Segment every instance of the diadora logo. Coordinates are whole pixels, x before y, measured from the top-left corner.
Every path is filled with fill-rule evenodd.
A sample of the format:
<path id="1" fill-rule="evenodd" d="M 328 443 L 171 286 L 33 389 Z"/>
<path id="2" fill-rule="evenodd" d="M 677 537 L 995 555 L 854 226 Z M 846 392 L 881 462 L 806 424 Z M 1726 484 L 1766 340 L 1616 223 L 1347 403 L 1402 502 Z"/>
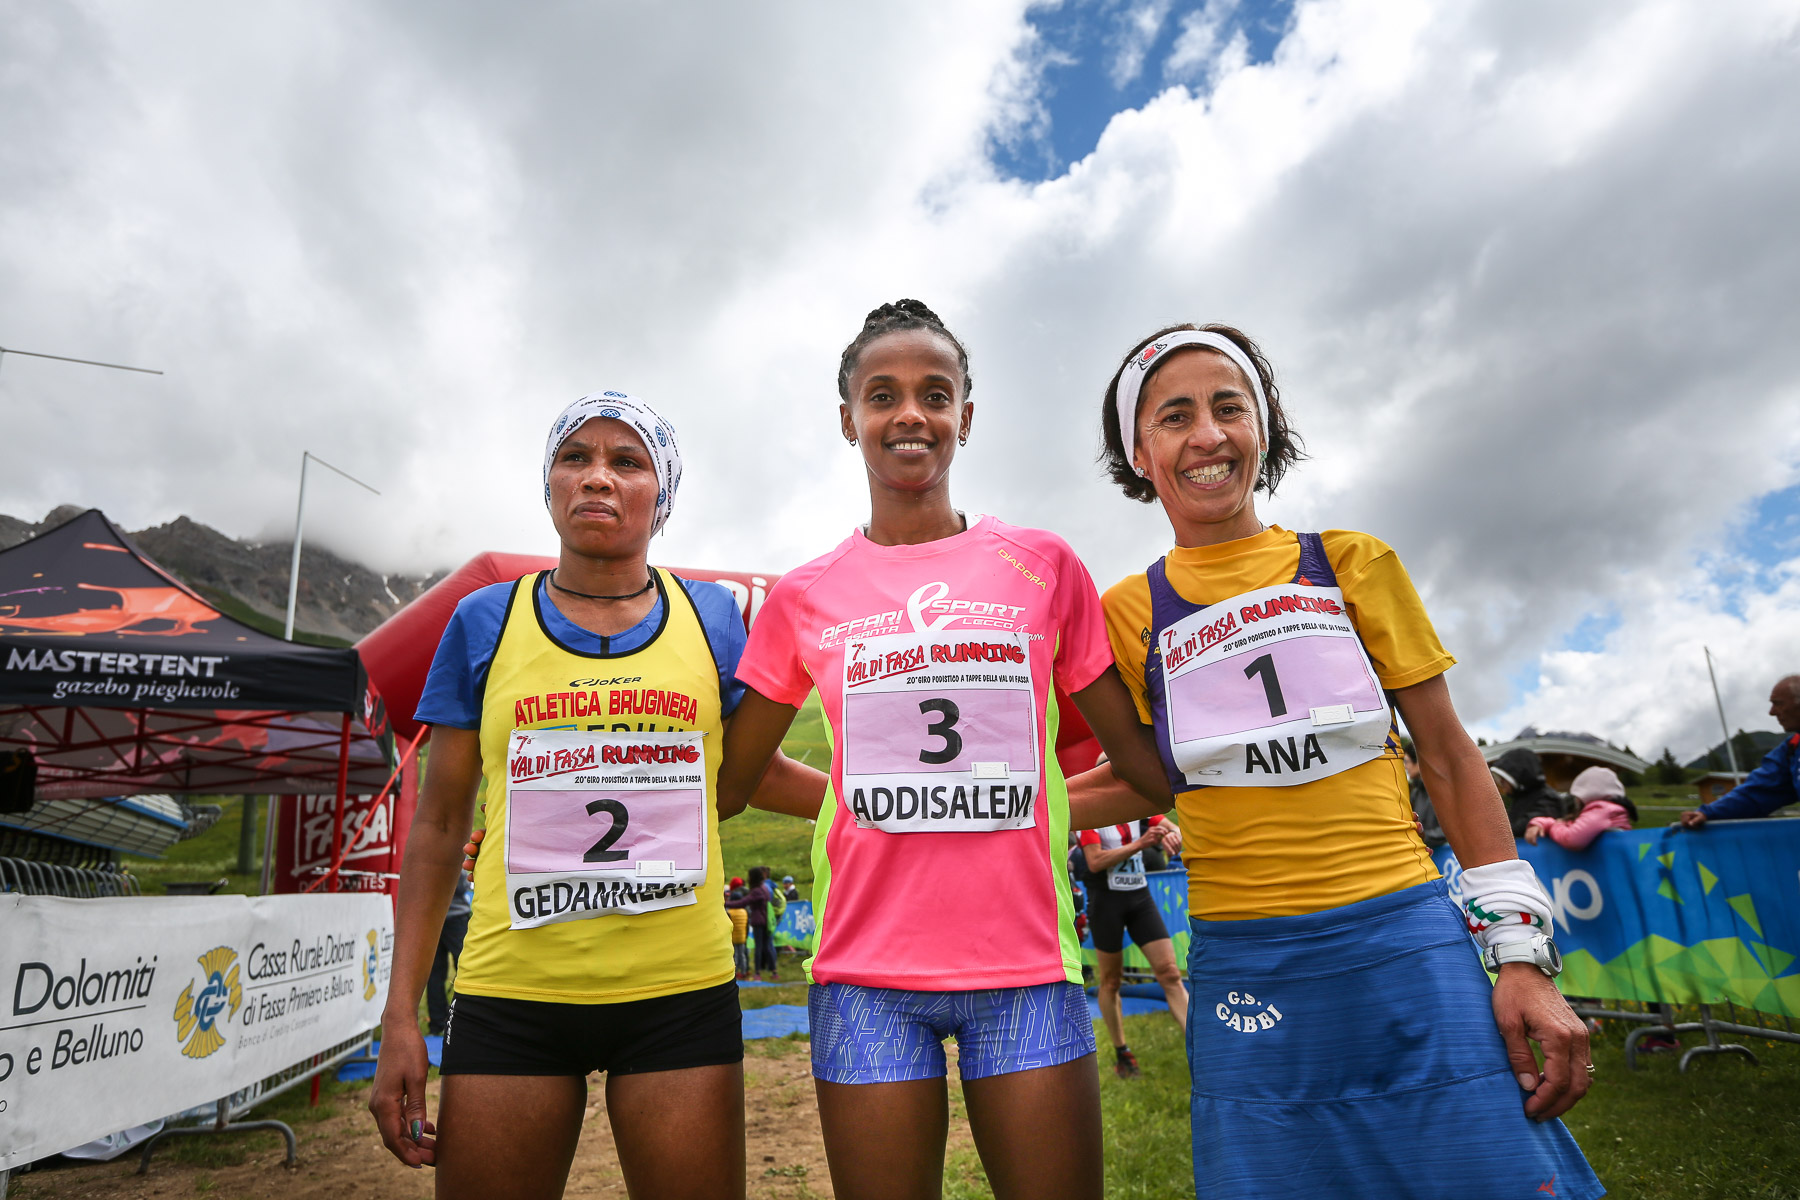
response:
<path id="1" fill-rule="evenodd" d="M 373 1000 L 377 993 L 377 975 L 379 963 L 379 947 L 378 930 L 371 929 L 366 934 L 367 948 L 362 958 L 363 996 L 365 1001 Z"/>
<path id="2" fill-rule="evenodd" d="M 192 1058 L 205 1058 L 218 1050 L 226 1041 L 220 1026 L 233 1017 L 243 1002 L 237 951 L 220 945 L 197 958 L 201 971 L 199 978 L 190 980 L 178 999 L 174 1013 L 182 1055 Z"/>
<path id="3" fill-rule="evenodd" d="M 1273 1029 L 1284 1017 L 1272 1002 L 1260 1004 L 1254 996 L 1246 992 L 1231 991 L 1227 995 L 1224 1001 L 1215 1006 L 1215 1016 L 1232 1029 L 1247 1034 Z"/>

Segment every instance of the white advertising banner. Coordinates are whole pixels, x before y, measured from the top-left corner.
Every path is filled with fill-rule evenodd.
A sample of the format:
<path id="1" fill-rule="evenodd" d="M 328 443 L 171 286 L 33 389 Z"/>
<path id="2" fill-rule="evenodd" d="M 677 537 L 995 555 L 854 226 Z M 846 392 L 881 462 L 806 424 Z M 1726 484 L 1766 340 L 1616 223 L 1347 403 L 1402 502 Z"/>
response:
<path id="1" fill-rule="evenodd" d="M 392 902 L 381 893 L 80 900 L 0 894 L 0 1172 L 104 1135 L 224 1097 L 378 1025 L 392 963 Z"/>

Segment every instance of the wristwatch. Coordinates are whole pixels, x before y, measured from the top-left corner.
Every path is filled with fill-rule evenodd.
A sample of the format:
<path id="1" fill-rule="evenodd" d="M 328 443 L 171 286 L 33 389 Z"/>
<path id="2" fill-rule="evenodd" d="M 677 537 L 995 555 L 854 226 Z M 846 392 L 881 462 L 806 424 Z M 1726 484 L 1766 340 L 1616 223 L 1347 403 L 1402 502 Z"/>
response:
<path id="1" fill-rule="evenodd" d="M 1549 978 L 1555 978 L 1563 969 L 1562 958 L 1552 938 L 1546 934 L 1540 933 L 1527 940 L 1513 942 L 1487 948 L 1483 955 L 1483 964 L 1490 973 L 1497 973 L 1502 963 L 1525 962 L 1534 965 Z"/>

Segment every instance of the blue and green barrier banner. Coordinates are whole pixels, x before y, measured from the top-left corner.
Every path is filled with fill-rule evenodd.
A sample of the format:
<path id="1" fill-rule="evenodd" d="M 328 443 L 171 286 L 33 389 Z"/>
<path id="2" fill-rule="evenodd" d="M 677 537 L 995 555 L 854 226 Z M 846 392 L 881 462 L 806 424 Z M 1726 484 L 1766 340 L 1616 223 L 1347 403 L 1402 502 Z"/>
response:
<path id="1" fill-rule="evenodd" d="M 774 929 L 774 941 L 777 948 L 791 948 L 803 954 L 810 954 L 814 924 L 812 904 L 809 900 L 788 901 Z"/>
<path id="2" fill-rule="evenodd" d="M 1693 1004 L 1727 1001 L 1772 1014 L 1800 1017 L 1800 827 L 1800 820 L 1768 819 L 1711 823 L 1699 832 L 1668 828 L 1606 832 L 1583 851 L 1568 851 L 1545 840 L 1535 846 L 1519 843 L 1520 856 L 1531 862 L 1552 899 L 1556 939 L 1566 965 L 1558 984 L 1570 996 Z M 1433 854 L 1460 903 L 1460 867 L 1447 846 Z"/>

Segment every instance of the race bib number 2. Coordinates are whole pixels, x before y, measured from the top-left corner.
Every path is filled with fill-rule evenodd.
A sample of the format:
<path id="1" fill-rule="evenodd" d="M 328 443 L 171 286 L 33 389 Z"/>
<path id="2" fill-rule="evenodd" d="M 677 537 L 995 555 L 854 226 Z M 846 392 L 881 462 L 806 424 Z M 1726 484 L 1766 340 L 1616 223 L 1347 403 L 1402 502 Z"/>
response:
<path id="1" fill-rule="evenodd" d="M 1032 827 L 1040 775 L 1037 724 L 1028 642 L 1025 634 L 971 631 L 891 635 L 848 642 L 845 647 L 844 708 L 844 799 L 858 825 L 891 832 L 985 832 Z"/>
<path id="2" fill-rule="evenodd" d="M 514 730 L 509 743 L 505 865 L 511 928 L 519 929 L 613 913 L 639 913 L 693 904 L 707 873 L 706 768 L 702 733 L 612 733 L 565 730 Z"/>

